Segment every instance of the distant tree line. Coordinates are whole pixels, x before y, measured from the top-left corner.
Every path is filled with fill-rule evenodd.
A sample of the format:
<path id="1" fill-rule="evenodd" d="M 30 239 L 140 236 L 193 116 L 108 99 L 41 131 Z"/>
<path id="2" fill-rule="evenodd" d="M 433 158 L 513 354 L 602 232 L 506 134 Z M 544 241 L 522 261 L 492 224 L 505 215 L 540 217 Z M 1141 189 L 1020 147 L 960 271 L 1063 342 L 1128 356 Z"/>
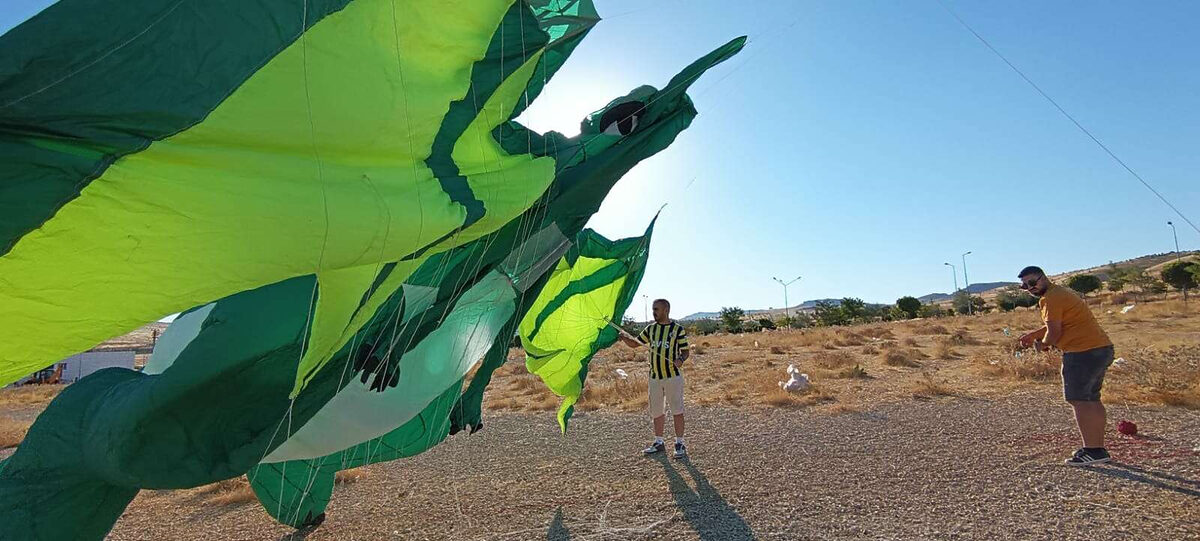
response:
<path id="1" fill-rule="evenodd" d="M 960 291 L 953 296 L 948 307 L 923 302 L 912 296 L 900 297 L 893 305 L 872 305 L 858 298 L 849 297 L 834 301 L 818 301 L 811 313 L 797 312 L 774 319 L 763 317 L 748 317 L 743 309 L 736 307 L 723 307 L 716 319 L 703 319 L 687 322 L 689 332 L 696 335 L 712 334 L 717 332 L 742 333 L 791 328 L 824 327 L 841 326 L 872 322 L 927 318 L 948 317 L 956 314 L 983 313 L 996 309 L 1006 312 L 1016 309 L 1037 306 L 1037 298 L 1013 285 L 1001 289 L 990 304 L 980 296 Z M 1067 279 L 1064 285 L 1084 296 L 1106 288 L 1113 293 L 1134 290 L 1139 294 L 1150 295 L 1166 293 L 1168 286 L 1177 290 L 1193 290 L 1200 286 L 1200 261 L 1183 260 L 1165 265 L 1157 278 L 1139 268 L 1119 268 L 1110 265 L 1107 282 L 1093 274 L 1076 274 Z"/>

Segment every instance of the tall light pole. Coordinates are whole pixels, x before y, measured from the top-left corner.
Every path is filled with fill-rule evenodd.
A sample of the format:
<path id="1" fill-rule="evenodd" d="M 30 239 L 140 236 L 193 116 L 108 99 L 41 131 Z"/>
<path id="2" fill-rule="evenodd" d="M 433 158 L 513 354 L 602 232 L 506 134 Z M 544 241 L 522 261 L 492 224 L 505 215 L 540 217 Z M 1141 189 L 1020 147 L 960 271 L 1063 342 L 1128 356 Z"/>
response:
<path id="1" fill-rule="evenodd" d="M 1180 253 L 1176 229 L 1172 221 L 1168 221 L 1167 223 L 1172 229 L 1175 247 L 1175 253 L 1177 262 L 1181 260 L 1181 253 Z M 1183 289 L 1183 297 L 1185 304 L 1187 301 L 1187 290 L 1186 285 Z"/>
<path id="2" fill-rule="evenodd" d="M 967 273 L 967 267 L 965 257 L 966 255 L 970 255 L 973 252 L 969 251 L 962 254 L 962 262 L 964 269 L 964 287 L 966 291 L 967 295 L 967 299 L 968 309 L 969 314 L 973 314 L 973 304 L 972 300 L 970 296 L 969 283 L 969 279 Z"/>
<path id="3" fill-rule="evenodd" d="M 775 281 L 781 284 L 784 290 L 785 304 L 785 318 L 787 321 L 789 326 L 791 325 L 788 296 L 788 286 L 802 278 L 798 276 L 790 281 L 785 282 L 775 277 L 771 278 Z"/>
<path id="4" fill-rule="evenodd" d="M 955 265 L 945 262 L 944 265 L 952 267 L 952 271 L 954 278 L 954 293 L 957 293 L 959 289 L 957 279 L 957 270 Z"/>
<path id="5" fill-rule="evenodd" d="M 642 296 L 644 303 L 644 321 L 648 323 L 650 320 L 648 314 L 648 295 L 643 294 Z"/>

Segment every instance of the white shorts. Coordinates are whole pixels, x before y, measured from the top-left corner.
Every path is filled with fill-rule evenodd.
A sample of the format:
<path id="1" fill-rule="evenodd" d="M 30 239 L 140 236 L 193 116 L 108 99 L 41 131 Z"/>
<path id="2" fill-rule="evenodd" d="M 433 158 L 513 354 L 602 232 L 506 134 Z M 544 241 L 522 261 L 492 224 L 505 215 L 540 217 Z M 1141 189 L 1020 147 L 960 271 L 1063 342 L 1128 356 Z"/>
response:
<path id="1" fill-rule="evenodd" d="M 684 413 L 684 403 L 683 398 L 684 384 L 683 375 L 663 379 L 649 378 L 649 413 L 653 419 L 664 415 L 664 401 L 668 406 L 673 415 L 680 415 Z"/>

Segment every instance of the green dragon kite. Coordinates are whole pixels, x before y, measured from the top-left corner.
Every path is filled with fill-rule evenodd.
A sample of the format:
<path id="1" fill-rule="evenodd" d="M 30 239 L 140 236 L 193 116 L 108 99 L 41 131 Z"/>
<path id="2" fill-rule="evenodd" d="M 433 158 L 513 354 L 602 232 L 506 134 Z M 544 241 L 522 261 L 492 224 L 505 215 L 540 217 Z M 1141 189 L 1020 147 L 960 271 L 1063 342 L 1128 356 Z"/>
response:
<path id="1" fill-rule="evenodd" d="M 269 514 L 297 528 L 321 521 L 336 470 L 418 454 L 455 432 L 480 428 L 482 394 L 518 332 L 530 356 L 528 366 L 563 398 L 562 427 L 582 389 L 590 356 L 615 339 L 606 323 L 626 310 L 645 266 L 650 235 L 611 242 L 583 227 L 614 184 L 635 164 L 667 147 L 697 114 L 684 90 L 706 70 L 741 50 L 743 37 L 693 62 L 660 90 L 642 86 L 585 119 L 579 137 L 535 133 L 514 122 L 598 19 L 590 2 L 566 0 L 471 1 L 329 0 L 240 2 L 61 0 L 0 38 L 0 385 L 171 313 L 184 311 L 163 336 L 144 371 L 104 369 L 66 388 L 36 421 L 22 445 L 0 467 L 0 531 L 7 540 L 102 539 L 139 489 L 191 488 L 246 473 Z"/>

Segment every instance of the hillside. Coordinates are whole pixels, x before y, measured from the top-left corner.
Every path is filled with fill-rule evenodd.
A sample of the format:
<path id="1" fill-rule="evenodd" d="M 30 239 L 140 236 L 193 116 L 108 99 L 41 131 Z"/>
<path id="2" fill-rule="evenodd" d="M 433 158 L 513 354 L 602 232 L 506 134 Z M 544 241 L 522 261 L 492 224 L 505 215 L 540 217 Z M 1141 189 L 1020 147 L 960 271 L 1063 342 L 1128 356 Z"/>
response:
<path id="1" fill-rule="evenodd" d="M 1156 275 L 1164 266 L 1178 258 L 1174 252 L 1147 255 L 1131 259 L 1051 275 L 1053 281 L 1061 281 L 1078 274 L 1094 274 L 1106 281 L 1113 268 L 1123 270 L 1136 268 Z M 971 294 L 988 296 L 1006 287 L 1018 285 L 1018 282 L 1001 282 L 972 283 L 965 289 Z M 807 301 L 787 309 L 793 312 L 810 312 L 815 309 L 816 303 L 824 301 L 837 305 L 840 299 L 820 299 Z M 930 304 L 945 303 L 953 298 L 952 294 L 944 293 L 931 293 L 916 298 L 923 303 Z M 745 309 L 746 316 L 773 317 L 783 316 L 784 308 L 774 308 L 772 309 Z M 719 317 L 719 312 L 704 311 L 694 313 L 679 319 L 684 322 L 701 319 L 711 319 Z M 1185 251 L 1179 256 L 1185 259 L 1193 259 L 1200 258 L 1200 251 Z"/>
<path id="2" fill-rule="evenodd" d="M 1019 284 L 1016 282 L 992 282 L 988 283 L 978 283 L 969 285 L 964 289 L 971 294 L 980 294 L 992 291 L 998 289 Z M 936 303 L 951 300 L 954 295 L 943 293 L 931 293 L 917 298 L 924 303 Z"/>

